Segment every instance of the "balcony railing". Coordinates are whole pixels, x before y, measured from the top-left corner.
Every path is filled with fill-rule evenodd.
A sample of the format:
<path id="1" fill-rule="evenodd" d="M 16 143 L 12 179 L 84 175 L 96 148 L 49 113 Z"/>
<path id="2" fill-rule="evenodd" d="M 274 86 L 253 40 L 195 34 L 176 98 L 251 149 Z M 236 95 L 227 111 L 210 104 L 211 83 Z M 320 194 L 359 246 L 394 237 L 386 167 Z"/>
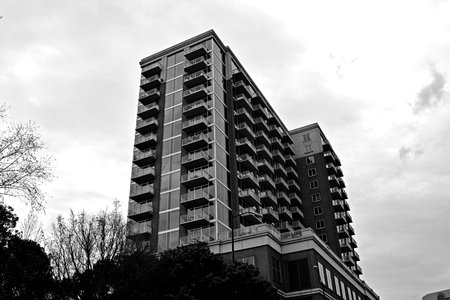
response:
<path id="1" fill-rule="evenodd" d="M 153 63 L 152 63 L 143 67 L 142 70 L 142 74 L 145 76 L 151 76 L 160 73 L 162 69 L 162 66 L 160 62 L 155 62 Z"/>
<path id="2" fill-rule="evenodd" d="M 208 169 L 202 169 L 194 171 L 188 173 L 181 176 L 181 183 L 185 185 L 186 186 L 203 185 L 207 183 L 213 177 L 209 174 Z"/>
<path id="3" fill-rule="evenodd" d="M 259 206 L 261 205 L 260 200 L 260 198 L 255 189 L 246 189 L 244 190 L 240 190 L 238 193 L 239 197 L 243 200 L 250 206 Z"/>
<path id="4" fill-rule="evenodd" d="M 209 242 L 214 240 L 214 237 L 206 234 L 205 233 L 201 233 L 199 234 L 191 235 L 180 237 L 180 244 L 181 246 L 195 243 L 200 242 Z"/>
<path id="5" fill-rule="evenodd" d="M 205 55 L 208 51 L 206 43 L 203 43 L 196 45 L 189 48 L 185 49 L 184 54 L 186 58 L 191 59 L 197 57 L 201 55 Z"/>
<path id="6" fill-rule="evenodd" d="M 155 88 L 148 91 L 145 91 L 141 90 L 139 94 L 139 100 L 143 105 L 147 105 L 160 99 L 160 93 L 158 88 Z"/>
<path id="7" fill-rule="evenodd" d="M 152 231 L 151 225 L 151 221 L 147 221 L 143 222 L 128 222 L 127 225 L 127 229 L 128 235 L 129 237 L 145 235 L 145 236 L 149 237 Z"/>
<path id="8" fill-rule="evenodd" d="M 203 205 L 206 205 L 213 196 L 210 189 L 214 187 L 215 186 L 208 186 L 206 187 L 191 189 L 188 190 L 187 193 L 181 195 L 180 199 L 180 203 L 187 207 L 191 207 Z"/>
<path id="9" fill-rule="evenodd" d="M 261 200 L 266 206 L 270 206 L 275 207 L 277 204 L 277 199 L 275 195 L 270 191 L 261 191 L 259 194 L 259 196 Z"/>
<path id="10" fill-rule="evenodd" d="M 188 117 L 190 117 L 201 114 L 205 114 L 211 107 L 211 102 L 213 101 L 207 101 L 207 97 L 196 101 L 192 103 L 184 105 L 183 108 L 183 113 Z"/>
<path id="11" fill-rule="evenodd" d="M 138 221 L 150 218 L 152 216 L 153 212 L 153 208 L 152 203 L 131 203 L 129 204 L 128 213 L 128 217 L 133 220 Z"/>
<path id="12" fill-rule="evenodd" d="M 186 168 L 190 169 L 194 167 L 199 167 L 199 166 L 207 164 L 211 157 L 209 153 L 209 151 L 199 150 L 201 151 L 197 151 L 191 152 L 186 155 L 182 157 L 182 161 L 181 162 Z"/>
<path id="13" fill-rule="evenodd" d="M 154 191 L 153 184 L 143 185 L 136 184 L 132 184 L 130 188 L 130 198 L 136 201 L 152 200 L 153 198 Z"/>
<path id="14" fill-rule="evenodd" d="M 271 207 L 261 208 L 261 212 L 265 221 L 272 222 L 277 222 L 279 221 L 279 217 L 277 212 L 272 208 Z"/>
<path id="15" fill-rule="evenodd" d="M 202 84 L 188 90 L 185 90 L 183 93 L 184 98 L 189 101 L 197 100 L 201 98 L 203 98 L 207 96 L 209 92 L 206 86 Z"/>
<path id="16" fill-rule="evenodd" d="M 154 117 L 158 115 L 159 111 L 159 105 L 155 103 L 152 103 L 148 105 L 139 104 L 138 109 L 137 115 L 142 118 L 145 119 L 150 117 Z"/>
<path id="17" fill-rule="evenodd" d="M 210 223 L 208 222 L 213 219 L 212 215 L 204 211 L 200 210 L 188 210 L 188 213 L 180 216 L 180 224 L 185 226 L 186 227 L 190 228 L 204 226 Z"/>
<path id="18" fill-rule="evenodd" d="M 203 148 L 207 146 L 210 141 L 210 139 L 209 134 L 204 133 L 200 133 L 198 134 L 192 135 L 182 139 L 182 143 L 181 143 L 184 148 L 189 151 L 194 149 Z"/>

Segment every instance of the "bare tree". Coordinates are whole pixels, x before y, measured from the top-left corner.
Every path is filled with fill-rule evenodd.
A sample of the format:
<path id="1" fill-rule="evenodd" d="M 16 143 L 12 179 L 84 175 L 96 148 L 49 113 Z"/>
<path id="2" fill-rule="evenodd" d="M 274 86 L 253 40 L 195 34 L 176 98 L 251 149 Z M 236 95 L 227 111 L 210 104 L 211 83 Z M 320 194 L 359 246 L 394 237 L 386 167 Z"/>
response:
<path id="1" fill-rule="evenodd" d="M 19 230 L 23 239 L 30 240 L 34 241 L 44 247 L 45 240 L 43 228 L 43 225 L 36 211 L 31 209 L 26 217 L 23 221 L 19 222 Z"/>
<path id="2" fill-rule="evenodd" d="M 50 239 L 48 242 L 48 249 L 56 277 L 60 279 L 72 277 L 76 273 L 82 273 L 87 270 L 91 270 L 97 261 L 107 259 L 114 259 L 117 255 L 121 254 L 125 246 L 126 228 L 126 223 L 119 210 L 119 204 L 116 200 L 112 211 L 105 210 L 101 211 L 95 215 L 89 215 L 84 211 L 77 213 L 71 212 L 67 222 L 62 216 L 58 216 L 56 223 L 52 224 L 52 230 Z"/>
<path id="3" fill-rule="evenodd" d="M 9 196 L 21 198 L 31 204 L 33 208 L 42 209 L 44 200 L 44 194 L 39 186 L 44 182 L 50 181 L 53 177 L 51 170 L 52 157 L 41 155 L 44 145 L 38 132 L 36 124 L 32 122 L 18 123 L 8 122 L 5 120 L 6 114 L 6 106 L 1 104 L 0 109 L 0 196 Z"/>

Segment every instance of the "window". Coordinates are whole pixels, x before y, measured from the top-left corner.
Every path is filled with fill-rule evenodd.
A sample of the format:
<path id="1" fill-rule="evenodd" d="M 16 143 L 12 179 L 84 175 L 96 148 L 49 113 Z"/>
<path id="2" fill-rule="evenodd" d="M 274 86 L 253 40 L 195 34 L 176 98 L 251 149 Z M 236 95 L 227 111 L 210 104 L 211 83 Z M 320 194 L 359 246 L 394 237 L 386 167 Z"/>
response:
<path id="1" fill-rule="evenodd" d="M 281 283 L 281 266 L 280 262 L 276 257 L 272 256 L 272 271 L 273 279 L 276 283 L 277 282 Z"/>
<path id="2" fill-rule="evenodd" d="M 326 243 L 327 241 L 327 235 L 325 234 L 319 234 L 319 238 L 324 242 Z"/>
<path id="3" fill-rule="evenodd" d="M 317 175 L 317 173 L 316 168 L 310 168 L 312 169 L 308 169 L 308 177 L 311 177 Z"/>
<path id="4" fill-rule="evenodd" d="M 326 268 L 325 267 L 327 279 L 327 285 L 329 289 L 333 290 L 333 286 L 332 281 L 331 272 Z"/>
<path id="5" fill-rule="evenodd" d="M 306 158 L 306 163 L 307 165 L 311 165 L 311 164 L 315 163 L 314 156 L 310 156 Z"/>
<path id="6" fill-rule="evenodd" d="M 316 202 L 321 201 L 321 197 L 320 193 L 315 193 L 311 195 L 312 202 Z"/>
<path id="7" fill-rule="evenodd" d="M 335 276 L 334 275 L 335 286 L 337 295 L 340 296 L 341 296 L 340 289 L 339 281 L 337 277 Z"/>
<path id="8" fill-rule="evenodd" d="M 312 146 L 310 145 L 306 145 L 304 146 L 305 150 L 304 152 L 306 153 L 311 152 L 312 152 Z"/>
<path id="9" fill-rule="evenodd" d="M 317 220 L 316 223 L 316 229 L 321 229 L 325 228 L 325 223 L 323 219 L 319 220 Z"/>
<path id="10" fill-rule="evenodd" d="M 315 216 L 323 214 L 323 211 L 322 206 L 317 206 L 313 208 L 313 211 Z"/>
<path id="11" fill-rule="evenodd" d="M 353 300 L 357 300 L 356 297 L 356 295 L 354 291 L 352 291 L 352 294 Z"/>
<path id="12" fill-rule="evenodd" d="M 325 280 L 324 269 L 323 265 L 319 262 L 317 262 L 319 271 L 320 281 L 321 283 L 325 284 Z"/>
<path id="13" fill-rule="evenodd" d="M 340 282 L 341 284 L 341 290 L 342 296 L 344 300 L 347 300 L 346 296 L 345 287 L 344 283 L 342 281 Z"/>
<path id="14" fill-rule="evenodd" d="M 315 181 L 310 181 L 310 189 L 315 189 L 319 187 L 319 185 L 318 180 L 313 180 Z"/>
<path id="15" fill-rule="evenodd" d="M 348 297 L 350 300 L 352 297 L 351 291 L 349 287 L 347 287 Z"/>
<path id="16" fill-rule="evenodd" d="M 254 256 L 250 256 L 248 257 L 244 257 L 237 260 L 237 261 L 242 263 L 251 265 L 255 266 L 255 258 Z"/>
<path id="17" fill-rule="evenodd" d="M 296 291 L 309 288 L 311 287 L 310 272 L 309 274 L 308 259 L 299 259 L 301 260 L 289 261 L 287 264 L 288 269 L 289 291 Z"/>
<path id="18" fill-rule="evenodd" d="M 303 137 L 303 142 L 307 142 L 311 141 L 310 134 L 311 133 L 306 133 L 308 134 L 304 134 Z"/>

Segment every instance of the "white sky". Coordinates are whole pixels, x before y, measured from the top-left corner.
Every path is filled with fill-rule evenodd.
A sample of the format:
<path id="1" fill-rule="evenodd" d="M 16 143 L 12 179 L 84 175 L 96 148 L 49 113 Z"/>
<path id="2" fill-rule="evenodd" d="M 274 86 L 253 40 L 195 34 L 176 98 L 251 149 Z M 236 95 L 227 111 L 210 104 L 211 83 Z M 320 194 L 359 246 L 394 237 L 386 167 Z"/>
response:
<path id="1" fill-rule="evenodd" d="M 229 45 L 287 126 L 291 129 L 314 122 L 319 123 L 342 161 L 364 278 L 383 299 L 407 300 L 420 299 L 425 293 L 450 287 L 449 227 L 450 159 L 447 153 L 450 146 L 449 89 L 447 80 L 450 69 L 450 2 L 444 1 L 116 1 L 44 1 L 3 0 L 0 8 L 0 100 L 11 107 L 9 114 L 10 120 L 37 122 L 50 154 L 55 157 L 55 180 L 44 188 L 49 195 L 44 222 L 47 226 L 60 214 L 66 215 L 70 209 L 94 211 L 111 205 L 114 198 L 120 199 L 126 211 L 127 204 L 138 91 L 139 59 L 213 28 L 225 44 Z"/>

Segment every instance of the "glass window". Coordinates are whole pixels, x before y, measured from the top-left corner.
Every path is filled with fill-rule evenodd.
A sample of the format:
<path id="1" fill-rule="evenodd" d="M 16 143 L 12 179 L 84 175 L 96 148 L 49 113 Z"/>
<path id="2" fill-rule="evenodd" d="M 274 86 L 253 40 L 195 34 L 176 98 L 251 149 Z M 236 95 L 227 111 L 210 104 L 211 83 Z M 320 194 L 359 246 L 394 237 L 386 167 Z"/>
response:
<path id="1" fill-rule="evenodd" d="M 218 219 L 223 223 L 227 225 L 229 225 L 229 223 L 230 211 L 224 205 L 219 202 L 217 202 L 218 214 Z"/>
<path id="2" fill-rule="evenodd" d="M 325 223 L 323 219 L 319 220 L 317 220 L 316 223 L 316 229 L 321 229 L 325 228 Z"/>
<path id="3" fill-rule="evenodd" d="M 281 283 L 281 266 L 280 262 L 276 257 L 272 256 L 272 271 L 273 279 L 276 283 L 277 282 Z"/>
<path id="4" fill-rule="evenodd" d="M 324 284 L 325 284 L 325 280 L 324 269 L 323 265 L 319 262 L 317 262 L 319 270 L 320 282 Z"/>
<path id="5" fill-rule="evenodd" d="M 326 268 L 325 267 L 327 279 L 327 285 L 329 289 L 333 290 L 333 286 L 332 281 L 331 272 Z"/>
<path id="6" fill-rule="evenodd" d="M 305 150 L 305 153 L 312 152 L 312 145 L 306 145 L 304 146 Z"/>
<path id="7" fill-rule="evenodd" d="M 175 64 L 175 55 L 172 55 L 168 57 L 168 61 L 167 62 L 168 66 L 171 66 Z"/>
<path id="8" fill-rule="evenodd" d="M 168 125 L 164 125 L 163 132 L 163 139 L 166 139 L 171 137 L 172 135 L 172 124 L 166 124 Z M 167 113 L 166 116 L 164 117 L 167 117 Z"/>
<path id="9" fill-rule="evenodd" d="M 316 168 L 310 168 L 312 169 L 308 169 L 308 176 L 311 177 L 317 175 L 317 171 Z"/>
<path id="10" fill-rule="evenodd" d="M 223 118 L 216 110 L 215 116 L 215 120 L 216 126 L 220 128 L 222 131 L 226 133 L 227 131 L 226 121 Z"/>
<path id="11" fill-rule="evenodd" d="M 179 206 L 180 196 L 180 192 L 181 191 L 177 190 L 170 193 L 170 208 L 178 208 Z"/>
<path id="12" fill-rule="evenodd" d="M 310 188 L 311 189 L 315 189 L 319 187 L 319 183 L 318 180 L 314 180 L 309 182 Z"/>
<path id="13" fill-rule="evenodd" d="M 315 216 L 323 214 L 323 211 L 322 206 L 317 206 L 313 208 L 313 211 Z"/>
<path id="14" fill-rule="evenodd" d="M 171 95 L 167 95 L 165 98 L 165 108 L 167 108 L 173 106 L 174 100 L 174 94 L 169 94 Z"/>
<path id="15" fill-rule="evenodd" d="M 312 202 L 316 202 L 321 201 L 321 197 L 320 193 L 315 193 L 311 195 Z"/>
<path id="16" fill-rule="evenodd" d="M 315 162 L 314 157 L 315 156 L 310 156 L 306 158 L 306 164 L 309 165 L 314 163 Z"/>
<path id="17" fill-rule="evenodd" d="M 222 164 L 228 168 L 229 168 L 228 157 L 228 156 L 224 150 L 221 147 L 217 146 L 216 149 L 216 159 Z"/>
<path id="18" fill-rule="evenodd" d="M 175 77 L 176 77 L 180 76 L 184 74 L 184 64 L 180 64 L 176 66 L 175 69 Z"/>
<path id="19" fill-rule="evenodd" d="M 180 78 L 176 78 L 174 81 L 174 91 L 182 89 L 183 77 L 178 77 Z"/>
<path id="20" fill-rule="evenodd" d="M 163 213 L 159 214 L 159 221 L 158 230 L 160 231 L 164 231 L 168 229 L 168 213 Z"/>
<path id="21" fill-rule="evenodd" d="M 170 182 L 170 175 L 163 175 L 165 176 L 161 176 L 161 192 L 163 192 L 169 190 Z"/>
<path id="22" fill-rule="evenodd" d="M 347 299 L 346 297 L 345 286 L 343 282 L 341 280 L 340 284 L 341 282 L 341 291 L 343 299 L 345 300 Z"/>
<path id="23" fill-rule="evenodd" d="M 178 246 L 179 242 L 179 232 L 178 230 L 169 233 L 169 248 L 174 248 Z"/>
<path id="24" fill-rule="evenodd" d="M 173 142 L 172 146 L 172 150 L 173 152 L 177 152 L 180 151 L 181 147 L 181 137 L 177 137 L 172 140 Z"/>
<path id="25" fill-rule="evenodd" d="M 229 181 L 229 175 L 225 168 L 219 164 L 216 164 L 217 179 L 219 180 L 227 186 Z"/>
<path id="26" fill-rule="evenodd" d="M 325 243 L 327 242 L 327 235 L 325 234 L 319 234 L 319 238 Z"/>
<path id="27" fill-rule="evenodd" d="M 307 142 L 311 141 L 310 134 L 308 133 L 306 134 L 304 134 L 303 137 L 303 142 Z"/>
<path id="28" fill-rule="evenodd" d="M 164 123 L 167 123 L 172 121 L 173 119 L 173 114 L 172 116 L 173 111 L 172 109 L 168 109 L 164 111 Z"/>
<path id="29" fill-rule="evenodd" d="M 158 237 L 158 250 L 161 251 L 167 250 L 167 248 L 168 234 L 166 233 L 162 234 L 159 234 Z"/>
<path id="30" fill-rule="evenodd" d="M 177 64 L 184 61 L 184 52 L 182 51 L 175 54 L 175 63 L 177 63 Z"/>
<path id="31" fill-rule="evenodd" d="M 163 156 L 167 155 L 171 153 L 171 146 L 172 140 L 167 140 L 169 141 L 164 141 L 163 144 Z"/>
<path id="32" fill-rule="evenodd" d="M 166 81 L 168 82 L 175 77 L 175 67 L 170 67 L 172 68 L 167 69 L 167 74 Z M 167 89 L 166 92 L 168 91 Z"/>
<path id="33" fill-rule="evenodd" d="M 339 281 L 337 277 L 335 276 L 334 275 L 335 286 L 337 295 L 340 296 L 341 296 Z"/>
<path id="34" fill-rule="evenodd" d="M 217 182 L 217 198 L 221 200 L 221 201 L 227 205 L 229 205 L 229 197 L 230 193 L 228 189 L 222 184 L 219 182 Z"/>
<path id="35" fill-rule="evenodd" d="M 171 161 L 171 157 L 166 157 L 162 159 L 162 165 L 161 174 L 162 174 L 169 172 L 171 170 L 171 166 L 170 161 Z"/>
<path id="36" fill-rule="evenodd" d="M 174 105 L 176 105 L 182 103 L 182 91 L 177 91 L 179 92 L 175 92 L 174 95 Z"/>
<path id="37" fill-rule="evenodd" d="M 173 108 L 173 120 L 176 120 L 181 119 L 181 108 L 182 106 L 180 105 Z"/>
<path id="38" fill-rule="evenodd" d="M 166 93 L 170 93 L 174 91 L 174 80 L 170 80 L 172 81 L 167 81 L 166 84 Z"/>
<path id="39" fill-rule="evenodd" d="M 226 138 L 224 134 L 217 129 L 216 130 L 216 142 L 220 145 L 227 151 L 228 151 L 227 143 L 226 142 Z"/>
<path id="40" fill-rule="evenodd" d="M 162 211 L 167 210 L 169 206 L 169 195 L 167 192 L 166 194 L 162 194 L 160 195 L 160 199 L 159 210 Z"/>
<path id="41" fill-rule="evenodd" d="M 171 180 L 170 189 L 178 188 L 180 185 L 180 172 L 176 172 L 171 174 Z"/>
<path id="42" fill-rule="evenodd" d="M 179 224 L 179 210 L 177 210 L 170 212 L 170 218 L 169 229 L 171 229 L 178 228 Z"/>

